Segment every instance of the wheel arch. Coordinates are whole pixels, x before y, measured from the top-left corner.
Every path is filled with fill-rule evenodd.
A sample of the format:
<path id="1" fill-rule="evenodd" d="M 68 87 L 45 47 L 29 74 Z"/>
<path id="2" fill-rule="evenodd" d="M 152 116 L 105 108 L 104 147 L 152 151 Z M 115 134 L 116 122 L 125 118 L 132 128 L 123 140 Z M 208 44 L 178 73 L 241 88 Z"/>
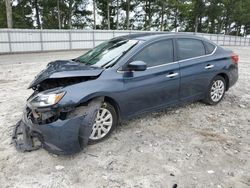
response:
<path id="1" fill-rule="evenodd" d="M 80 106 L 85 106 L 90 103 L 94 100 L 98 98 L 102 98 L 102 102 L 107 102 L 109 103 L 114 107 L 115 111 L 116 111 L 118 124 L 120 123 L 120 109 L 118 104 L 112 97 L 101 95 L 97 95 L 90 97 L 86 100 L 82 100 L 77 106 L 79 107 Z M 81 148 L 83 148 L 84 144 L 82 138 L 83 133 L 84 135 L 84 129 L 81 128 L 83 127 L 80 127 L 78 133 L 78 141 L 80 145 Z M 88 142 L 91 143 L 93 142 Z"/>
<path id="2" fill-rule="evenodd" d="M 104 102 L 107 102 L 111 104 L 115 109 L 117 114 L 118 122 L 120 121 L 120 107 L 118 103 L 112 98 L 108 96 L 104 96 Z"/>
<path id="3" fill-rule="evenodd" d="M 226 91 L 230 90 L 229 89 L 229 84 L 230 86 L 229 80 L 229 76 L 225 73 L 220 73 L 215 76 L 219 76 L 223 77 L 226 83 Z"/>
<path id="4" fill-rule="evenodd" d="M 102 101 L 110 103 L 115 109 L 115 110 L 117 114 L 118 122 L 120 122 L 121 118 L 121 112 L 119 104 L 115 99 L 107 95 L 103 95 L 101 94 L 99 95 L 95 95 L 90 97 L 90 96 L 86 99 L 88 100 L 83 100 L 79 103 L 81 104 L 79 105 L 88 103 L 92 100 L 99 97 L 103 97 L 105 99 Z"/>

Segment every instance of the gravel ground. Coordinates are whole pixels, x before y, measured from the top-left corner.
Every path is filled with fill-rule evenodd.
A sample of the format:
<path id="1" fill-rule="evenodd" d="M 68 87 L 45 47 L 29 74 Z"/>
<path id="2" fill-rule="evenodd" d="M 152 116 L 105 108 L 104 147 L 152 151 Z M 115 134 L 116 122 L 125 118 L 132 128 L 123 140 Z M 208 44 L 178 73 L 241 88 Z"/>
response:
<path id="1" fill-rule="evenodd" d="M 58 156 L 52 155 L 42 149 L 27 153 L 18 153 L 11 143 L 11 137 L 13 126 L 21 117 L 26 98 L 32 93 L 26 88 L 36 74 L 50 61 L 57 59 L 64 59 L 76 57 L 82 53 L 82 51 L 26 54 L 6 55 L 0 56 L 0 187 L 89 187 L 146 187 L 171 187 L 176 184 L 180 187 L 235 187 L 239 188 L 250 187 L 250 77 L 250 48 L 244 47 L 229 47 L 240 55 L 239 71 L 240 77 L 238 83 L 226 93 L 224 100 L 216 106 L 208 106 L 199 102 L 145 115 L 122 123 L 109 139 L 97 144 L 88 146 L 84 152 L 71 156 Z"/>

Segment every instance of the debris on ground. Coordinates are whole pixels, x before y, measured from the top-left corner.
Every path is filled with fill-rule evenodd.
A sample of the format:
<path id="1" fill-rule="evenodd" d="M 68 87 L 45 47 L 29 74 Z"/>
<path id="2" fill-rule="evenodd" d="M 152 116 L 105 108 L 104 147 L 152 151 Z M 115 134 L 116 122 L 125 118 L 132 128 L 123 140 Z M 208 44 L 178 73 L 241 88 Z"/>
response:
<path id="1" fill-rule="evenodd" d="M 239 80 L 236 85 L 227 92 L 223 101 L 215 106 L 208 106 L 199 102 L 161 111 L 156 113 L 143 115 L 123 123 L 117 129 L 108 139 L 93 145 L 88 145 L 86 150 L 76 155 L 64 157 L 56 157 L 43 150 L 24 153 L 18 153 L 10 143 L 13 125 L 22 115 L 23 107 L 26 103 L 26 99 L 32 92 L 25 89 L 36 74 L 46 66 L 47 62 L 57 59 L 70 59 L 83 53 L 78 51 L 8 55 L 1 55 L 0 63 L 0 82 L 0 177 L 1 187 L 58 187 L 62 188 L 75 187 L 121 187 L 125 188 L 132 187 L 171 187 L 175 186 L 182 187 L 249 187 L 250 167 L 249 161 L 250 151 L 250 139 L 249 135 L 250 115 L 249 111 L 250 101 L 250 66 L 249 47 L 228 47 L 240 55 L 239 70 Z M 61 170 L 57 170 L 55 166 L 60 166 Z M 239 103 L 245 105 L 240 107 Z M 176 175 L 171 177 L 170 173 Z M 211 170 L 212 174 L 207 173 Z"/>
<path id="2" fill-rule="evenodd" d="M 55 169 L 59 171 L 64 169 L 65 167 L 61 165 L 57 165 L 56 167 L 55 165 Z"/>

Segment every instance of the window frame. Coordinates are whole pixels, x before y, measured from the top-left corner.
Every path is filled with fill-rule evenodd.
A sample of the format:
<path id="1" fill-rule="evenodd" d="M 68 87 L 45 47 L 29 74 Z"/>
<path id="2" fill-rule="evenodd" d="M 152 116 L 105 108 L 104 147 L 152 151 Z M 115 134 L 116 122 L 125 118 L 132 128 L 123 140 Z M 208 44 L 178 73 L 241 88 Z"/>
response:
<path id="1" fill-rule="evenodd" d="M 202 41 L 205 47 L 205 50 L 206 50 L 206 55 L 210 55 L 210 54 L 213 54 L 217 47 L 216 45 L 208 41 Z M 208 46 L 206 45 L 209 44 L 215 47 L 214 48 L 213 51 L 211 53 L 209 53 L 209 51 L 208 51 Z M 206 44 L 206 43 L 208 43 Z"/>
<path id="2" fill-rule="evenodd" d="M 200 58 L 206 56 L 207 56 L 207 50 L 205 45 L 203 41 L 203 40 L 195 38 L 182 37 L 178 37 L 177 39 L 176 37 L 176 50 L 178 63 L 179 62 L 195 59 Z M 184 39 L 195 40 L 200 41 L 204 48 L 205 54 L 203 55 L 192 57 L 184 59 L 180 59 L 179 56 L 180 52 L 179 54 L 179 49 L 178 40 L 180 39 Z"/>
<path id="3" fill-rule="evenodd" d="M 161 42 L 170 40 L 172 41 L 173 53 L 173 61 L 168 63 L 160 64 L 162 65 L 157 65 L 150 67 L 147 66 L 147 70 L 149 69 L 165 66 L 170 64 L 179 63 L 175 60 L 177 60 L 176 55 L 175 41 L 174 40 L 176 39 L 172 38 L 166 38 L 162 39 L 159 39 L 151 42 L 145 45 L 134 54 L 132 56 L 128 61 L 124 64 L 125 66 L 133 61 L 133 58 L 143 50 L 149 46 L 154 44 L 158 42 Z"/>

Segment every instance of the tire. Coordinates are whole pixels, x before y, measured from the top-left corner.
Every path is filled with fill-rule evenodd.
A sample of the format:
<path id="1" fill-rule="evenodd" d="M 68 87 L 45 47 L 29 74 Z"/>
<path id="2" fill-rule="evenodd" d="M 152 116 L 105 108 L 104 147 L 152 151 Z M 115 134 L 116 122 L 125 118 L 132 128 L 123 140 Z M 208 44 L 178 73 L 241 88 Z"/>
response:
<path id="1" fill-rule="evenodd" d="M 115 109 L 110 103 L 106 102 L 104 102 L 97 115 L 95 124 L 93 125 L 93 129 L 91 134 L 89 138 L 89 143 L 91 144 L 99 142 L 109 137 L 117 125 L 118 123 L 118 118 L 117 113 Z M 102 133 L 100 137 L 98 137 L 98 131 L 102 131 L 100 132 Z M 103 130 L 104 130 L 105 127 L 107 130 L 106 134 Z M 109 119 L 108 116 L 111 116 Z M 92 132 L 95 131 L 95 133 Z M 105 121 L 106 120 L 108 121 Z"/>
<path id="2" fill-rule="evenodd" d="M 210 83 L 208 89 L 206 93 L 206 96 L 204 100 L 202 101 L 205 102 L 206 104 L 213 105 L 217 105 L 223 98 L 225 94 L 226 88 L 226 83 L 224 78 L 220 76 L 217 76 L 213 78 L 213 79 Z"/>

